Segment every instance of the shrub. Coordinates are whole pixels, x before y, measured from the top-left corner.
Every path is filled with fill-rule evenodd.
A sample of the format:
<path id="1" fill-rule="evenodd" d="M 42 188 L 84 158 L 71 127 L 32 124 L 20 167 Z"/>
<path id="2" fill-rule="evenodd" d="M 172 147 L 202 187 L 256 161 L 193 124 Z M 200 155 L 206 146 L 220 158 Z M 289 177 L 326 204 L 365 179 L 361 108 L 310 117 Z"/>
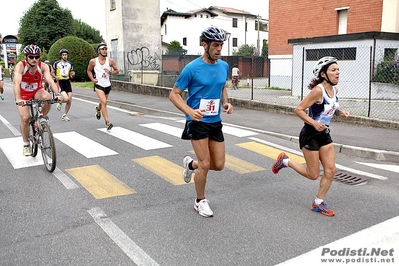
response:
<path id="1" fill-rule="evenodd" d="M 373 81 L 378 82 L 384 83 L 399 84 L 399 57 L 395 59 L 388 61 L 384 61 L 380 62 L 377 66 L 376 73 L 374 76 Z"/>
<path id="2" fill-rule="evenodd" d="M 67 36 L 56 41 L 50 48 L 47 58 L 52 64 L 56 61 L 60 59 L 59 51 L 63 48 L 67 49 L 69 53 L 68 59 L 73 65 L 75 72 L 75 81 L 84 81 L 88 80 L 86 72 L 89 61 L 93 58 L 97 56 L 97 54 L 93 46 L 86 41 L 82 39 L 75 36 Z"/>

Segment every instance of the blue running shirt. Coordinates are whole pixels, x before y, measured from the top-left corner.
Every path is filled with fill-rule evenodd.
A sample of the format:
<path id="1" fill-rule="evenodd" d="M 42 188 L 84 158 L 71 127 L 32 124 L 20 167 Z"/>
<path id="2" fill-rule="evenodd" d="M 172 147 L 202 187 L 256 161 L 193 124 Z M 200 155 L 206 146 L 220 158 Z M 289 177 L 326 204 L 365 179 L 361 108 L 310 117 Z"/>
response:
<path id="1" fill-rule="evenodd" d="M 215 64 L 210 64 L 203 61 L 201 56 L 186 65 L 175 83 L 176 87 L 183 91 L 187 88 L 188 90 L 187 104 L 193 109 L 200 109 L 200 102 L 215 103 L 218 108 L 213 113 L 209 112 L 209 115 L 206 114 L 201 120 L 202 122 L 211 123 L 221 121 L 220 113 L 222 109 L 222 90 L 228 78 L 228 72 L 229 68 L 227 63 L 219 58 Z M 190 117 L 186 114 L 186 120 L 191 121 Z"/>

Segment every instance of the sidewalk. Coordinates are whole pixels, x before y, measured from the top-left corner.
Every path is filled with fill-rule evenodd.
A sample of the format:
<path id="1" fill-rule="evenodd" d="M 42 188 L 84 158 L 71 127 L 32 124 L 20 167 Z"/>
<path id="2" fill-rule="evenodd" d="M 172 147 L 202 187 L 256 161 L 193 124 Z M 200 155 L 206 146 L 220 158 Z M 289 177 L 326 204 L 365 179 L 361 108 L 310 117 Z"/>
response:
<path id="1" fill-rule="evenodd" d="M 346 154 L 378 160 L 399 163 L 399 130 L 373 127 L 369 127 L 334 121 L 334 119 L 331 125 L 331 134 L 337 151 Z M 231 124 L 243 126 L 259 132 L 297 142 L 298 136 L 303 123 L 296 115 L 284 114 L 268 111 L 253 110 L 239 107 L 233 103 L 235 107 L 233 115 L 222 115 L 223 122 L 226 124 Z M 152 115 L 175 116 L 179 116 L 183 117 L 182 113 L 173 105 L 167 97 L 155 96 L 120 91 L 114 86 L 110 94 L 108 104 L 125 109 L 137 111 Z M 74 97 L 83 98 L 94 101 L 98 101 L 96 94 L 90 89 L 74 88 L 73 87 Z"/>

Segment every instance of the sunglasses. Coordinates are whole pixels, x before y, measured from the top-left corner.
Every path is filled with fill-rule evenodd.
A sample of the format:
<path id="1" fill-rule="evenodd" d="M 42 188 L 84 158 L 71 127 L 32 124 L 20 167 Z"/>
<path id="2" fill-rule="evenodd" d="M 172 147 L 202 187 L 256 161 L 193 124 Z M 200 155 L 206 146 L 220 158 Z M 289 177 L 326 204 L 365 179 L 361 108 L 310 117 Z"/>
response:
<path id="1" fill-rule="evenodd" d="M 35 59 L 37 60 L 41 57 L 39 56 L 31 56 L 31 55 L 27 57 L 30 59 Z"/>

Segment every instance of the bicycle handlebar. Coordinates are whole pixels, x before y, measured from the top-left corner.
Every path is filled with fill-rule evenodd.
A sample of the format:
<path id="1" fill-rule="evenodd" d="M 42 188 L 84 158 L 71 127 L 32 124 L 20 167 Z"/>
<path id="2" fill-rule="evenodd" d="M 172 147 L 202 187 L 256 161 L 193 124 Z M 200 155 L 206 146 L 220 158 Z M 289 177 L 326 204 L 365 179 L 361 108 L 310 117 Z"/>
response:
<path id="1" fill-rule="evenodd" d="M 53 104 L 58 102 L 58 99 L 54 98 L 49 100 L 45 100 L 39 99 L 40 100 L 31 99 L 27 101 L 25 101 L 25 103 L 21 105 L 24 106 L 31 106 L 35 104 L 42 103 L 46 103 Z M 18 105 L 18 102 L 16 102 L 16 105 Z"/>

